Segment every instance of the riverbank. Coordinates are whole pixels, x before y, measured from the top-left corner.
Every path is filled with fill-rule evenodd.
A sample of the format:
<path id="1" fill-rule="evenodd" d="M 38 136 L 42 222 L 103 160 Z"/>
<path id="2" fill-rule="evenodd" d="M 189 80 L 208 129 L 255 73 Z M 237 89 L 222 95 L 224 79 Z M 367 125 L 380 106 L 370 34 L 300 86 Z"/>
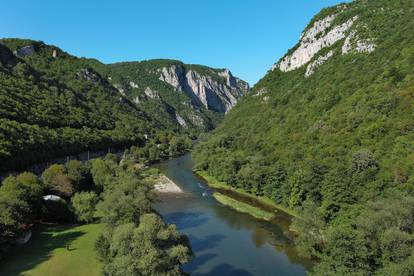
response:
<path id="1" fill-rule="evenodd" d="M 261 196 L 261 197 L 250 194 L 245 191 L 241 189 L 238 189 L 231 187 L 225 183 L 220 181 L 209 175 L 204 171 L 194 171 L 194 173 L 205 181 L 211 188 L 220 190 L 229 191 L 233 193 L 238 194 L 241 196 L 249 198 L 258 202 L 261 204 L 274 209 L 279 210 L 293 217 L 297 217 L 298 215 L 296 211 L 276 203 L 271 199 L 267 197 Z"/>
<path id="2" fill-rule="evenodd" d="M 218 192 L 214 192 L 213 196 L 216 200 L 222 204 L 239 212 L 248 214 L 258 219 L 266 220 L 269 221 L 274 217 L 274 214 L 270 212 L 261 209 L 242 202 L 234 199 Z"/>
<path id="3" fill-rule="evenodd" d="M 163 174 L 161 174 L 157 177 L 156 184 L 154 184 L 154 189 L 155 187 L 156 192 L 163 194 L 180 194 L 184 193 L 182 189 L 175 183 L 166 176 Z"/>

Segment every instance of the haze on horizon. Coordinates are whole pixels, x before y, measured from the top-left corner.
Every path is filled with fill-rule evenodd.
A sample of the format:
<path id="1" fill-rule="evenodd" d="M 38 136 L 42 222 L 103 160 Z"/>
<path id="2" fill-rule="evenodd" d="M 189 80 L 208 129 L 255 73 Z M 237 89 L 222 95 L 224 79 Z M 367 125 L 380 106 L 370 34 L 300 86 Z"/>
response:
<path id="1" fill-rule="evenodd" d="M 315 14 L 325 7 L 331 6 L 344 1 L 334 0 L 302 0 L 286 1 L 260 0 L 230 1 L 212 0 L 203 2 L 186 0 L 178 1 L 161 0 L 151 1 L 107 1 L 89 0 L 60 1 L 42 0 L 37 1 L 23 0 L 18 2 L 5 0 L 2 4 L 2 16 L 0 20 L 0 37 L 13 37 L 39 40 L 55 45 L 72 54 L 83 57 L 95 58 L 105 63 L 163 58 L 177 59 L 186 63 L 199 64 L 220 68 L 229 68 L 233 74 L 247 81 L 253 86 L 277 60 L 298 41 L 299 35 Z"/>

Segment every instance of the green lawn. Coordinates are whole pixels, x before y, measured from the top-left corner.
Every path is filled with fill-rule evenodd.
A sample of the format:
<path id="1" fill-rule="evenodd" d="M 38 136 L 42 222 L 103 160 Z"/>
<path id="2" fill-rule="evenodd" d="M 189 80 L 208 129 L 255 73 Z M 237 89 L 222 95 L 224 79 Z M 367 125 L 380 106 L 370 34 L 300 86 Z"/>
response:
<path id="1" fill-rule="evenodd" d="M 16 247 L 11 253 L 11 255 L 0 263 L 0 275 L 5 275 L 10 276 L 15 275 L 64 276 L 69 275 L 77 276 L 83 275 L 92 276 L 101 274 L 101 263 L 97 260 L 94 245 L 95 241 L 103 228 L 103 224 L 80 225 L 82 226 L 66 225 L 39 225 L 34 229 L 32 238 L 27 244 Z"/>
<path id="2" fill-rule="evenodd" d="M 213 196 L 216 200 L 222 204 L 231 208 L 234 209 L 239 212 L 246 213 L 258 219 L 269 220 L 273 218 L 274 214 L 272 214 L 272 213 L 250 205 L 236 200 L 232 198 L 217 192 L 216 191 L 213 195 Z"/>
<path id="3" fill-rule="evenodd" d="M 237 189 L 230 186 L 225 183 L 220 181 L 209 175 L 204 171 L 196 171 L 195 173 L 205 180 L 210 187 L 218 189 L 229 190 L 240 194 L 249 197 L 253 198 L 257 200 L 263 204 L 268 205 L 275 208 L 283 211 L 291 216 L 295 217 L 298 215 L 296 211 L 276 203 L 271 199 L 267 197 L 263 196 L 256 196 L 249 193 L 241 189 Z"/>

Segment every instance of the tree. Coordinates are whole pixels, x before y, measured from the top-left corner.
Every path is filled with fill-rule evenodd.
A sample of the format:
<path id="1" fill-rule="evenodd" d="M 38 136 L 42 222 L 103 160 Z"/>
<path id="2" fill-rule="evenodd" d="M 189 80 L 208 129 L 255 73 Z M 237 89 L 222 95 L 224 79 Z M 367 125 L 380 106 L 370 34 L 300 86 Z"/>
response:
<path id="1" fill-rule="evenodd" d="M 154 199 L 153 189 L 152 185 L 141 180 L 134 174 L 125 172 L 120 174 L 114 181 L 111 186 L 106 187 L 103 197 L 103 202 L 98 207 L 103 214 L 103 221 L 107 223 L 109 227 L 114 227 L 121 224 L 130 222 L 139 223 L 139 219 L 141 215 L 150 212 L 152 209 L 151 205 Z"/>
<path id="2" fill-rule="evenodd" d="M 75 210 L 75 213 L 79 221 L 88 223 L 93 221 L 96 208 L 96 205 L 98 201 L 98 198 L 95 192 L 81 192 L 79 193 L 75 193 L 71 200 L 72 201 L 72 205 Z"/>
<path id="3" fill-rule="evenodd" d="M 111 161 L 105 160 L 99 158 L 92 161 L 91 173 L 95 186 L 102 190 L 103 190 L 105 186 L 109 186 L 113 180 L 113 179 L 115 175 L 115 167 L 113 163 Z"/>
<path id="4" fill-rule="evenodd" d="M 65 164 L 66 169 L 68 177 L 72 182 L 74 186 L 75 191 L 82 191 L 88 189 L 90 184 L 92 183 L 92 177 L 90 172 L 90 168 L 87 164 L 77 160 L 71 160 Z"/>
<path id="5" fill-rule="evenodd" d="M 69 197 L 73 194 L 74 190 L 73 184 L 70 178 L 69 178 L 63 165 L 54 164 L 47 169 L 43 172 L 42 177 L 44 183 L 47 189 L 58 194 L 59 195 L 65 197 Z"/>
<path id="6" fill-rule="evenodd" d="M 107 247 L 109 252 L 104 255 L 111 256 L 110 261 L 105 264 L 104 269 L 106 274 L 111 275 L 182 275 L 180 265 L 186 263 L 190 260 L 192 253 L 188 246 L 188 241 L 177 232 L 175 226 L 165 224 L 159 216 L 153 213 L 141 215 L 138 227 L 131 223 L 119 225 L 114 231 L 110 241 L 111 247 Z"/>
<path id="7" fill-rule="evenodd" d="M 34 174 L 28 173 L 22 173 L 16 177 L 12 176 L 6 178 L 2 183 L 0 190 L 0 260 L 12 243 L 21 231 L 21 226 L 26 223 L 31 223 L 39 214 L 41 197 L 43 188 L 42 184 Z"/>

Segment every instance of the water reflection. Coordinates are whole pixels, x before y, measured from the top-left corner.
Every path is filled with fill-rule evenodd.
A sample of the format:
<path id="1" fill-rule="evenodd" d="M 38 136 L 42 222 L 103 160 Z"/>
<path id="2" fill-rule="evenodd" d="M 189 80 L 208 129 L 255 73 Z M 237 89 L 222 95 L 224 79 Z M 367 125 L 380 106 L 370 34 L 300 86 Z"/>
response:
<path id="1" fill-rule="evenodd" d="M 192 275 L 305 275 L 305 268 L 310 263 L 298 256 L 292 244 L 288 228 L 291 218 L 282 212 L 276 214 L 274 221 L 269 222 L 258 220 L 248 215 L 234 211 L 217 203 L 211 195 L 211 190 L 197 177 L 192 172 L 192 162 L 190 156 L 186 156 L 160 163 L 157 167 L 184 190 L 188 193 L 186 197 L 178 198 L 166 198 L 157 204 L 156 208 L 168 222 L 176 224 L 179 230 L 188 235 L 195 257 L 191 263 L 184 266 L 184 270 Z"/>

